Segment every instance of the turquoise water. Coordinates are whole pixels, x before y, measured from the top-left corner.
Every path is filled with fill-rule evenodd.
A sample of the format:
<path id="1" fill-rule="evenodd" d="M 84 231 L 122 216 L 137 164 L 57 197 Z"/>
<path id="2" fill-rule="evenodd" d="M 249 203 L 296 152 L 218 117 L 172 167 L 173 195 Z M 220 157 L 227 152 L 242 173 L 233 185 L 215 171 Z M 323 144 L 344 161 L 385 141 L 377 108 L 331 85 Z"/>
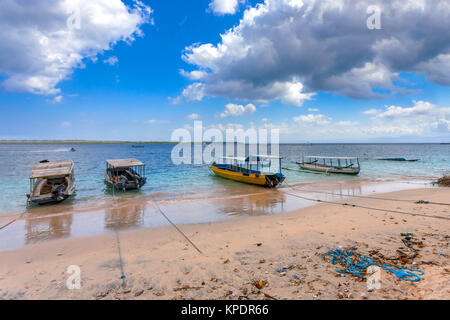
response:
<path id="1" fill-rule="evenodd" d="M 70 205 L 87 204 L 112 197 L 110 191 L 105 185 L 103 177 L 106 159 L 115 158 L 136 158 L 146 163 L 147 183 L 142 190 L 128 193 L 125 196 L 152 194 L 161 198 L 175 199 L 203 195 L 219 195 L 225 192 L 246 188 L 245 185 L 213 176 L 206 165 L 174 165 L 171 160 L 171 152 L 174 145 L 165 144 L 147 145 L 143 148 L 134 148 L 127 144 L 83 144 L 79 145 L 31 144 L 0 144 L 0 214 L 26 210 L 26 199 L 25 194 L 29 192 L 29 171 L 36 162 L 46 159 L 51 161 L 56 160 L 72 159 L 75 163 L 75 173 L 77 181 L 76 195 L 70 201 Z M 326 176 L 285 170 L 286 182 L 292 184 L 307 182 L 324 181 L 403 178 L 420 178 L 437 177 L 450 171 L 450 145 L 430 144 L 318 144 L 312 145 L 286 144 L 280 146 L 280 153 L 284 158 L 282 167 L 297 168 L 296 162 L 304 155 L 343 156 L 356 156 L 360 158 L 362 170 L 360 176 L 352 177 L 337 175 Z M 417 162 L 393 162 L 375 160 L 384 157 L 402 157 L 421 160 Z M 72 147 L 76 148 L 77 152 L 69 152 Z"/>

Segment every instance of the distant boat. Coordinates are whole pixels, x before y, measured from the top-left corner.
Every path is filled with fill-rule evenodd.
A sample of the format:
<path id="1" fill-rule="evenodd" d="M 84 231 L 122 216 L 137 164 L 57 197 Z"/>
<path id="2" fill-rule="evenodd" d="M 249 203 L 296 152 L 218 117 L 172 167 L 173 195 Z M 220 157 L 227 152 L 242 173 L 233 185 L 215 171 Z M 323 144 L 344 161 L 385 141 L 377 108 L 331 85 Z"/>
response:
<path id="1" fill-rule="evenodd" d="M 335 157 L 313 156 L 306 156 L 300 161 L 296 162 L 301 168 L 306 170 L 313 171 L 329 173 L 344 174 L 357 175 L 360 171 L 360 165 L 358 157 Z"/>
<path id="2" fill-rule="evenodd" d="M 74 193 L 76 184 L 73 173 L 74 161 L 58 161 L 50 162 L 47 160 L 43 160 L 33 166 L 30 175 L 30 194 L 27 194 L 28 204 L 34 203 L 41 204 L 60 202 L 68 198 Z"/>
<path id="3" fill-rule="evenodd" d="M 407 159 L 400 157 L 396 157 L 398 158 L 380 158 L 377 160 L 390 161 L 398 161 L 411 162 L 415 162 L 421 160 L 419 159 Z"/>
<path id="4" fill-rule="evenodd" d="M 214 161 L 210 168 L 217 176 L 228 179 L 244 183 L 268 187 L 275 187 L 283 182 L 285 178 L 281 171 L 281 157 L 262 155 L 252 155 L 245 158 L 233 157 L 224 157 L 218 162 Z M 279 160 L 279 172 L 271 172 L 271 160 Z"/>
<path id="5" fill-rule="evenodd" d="M 123 191 L 134 189 L 140 189 L 146 183 L 145 170 L 145 165 L 141 161 L 134 159 L 115 159 L 111 160 L 106 160 L 106 168 L 104 176 L 107 183 L 114 187 Z"/>
<path id="6" fill-rule="evenodd" d="M 144 145 L 132 145 L 132 148 L 144 148 Z"/>
<path id="7" fill-rule="evenodd" d="M 76 149 L 72 147 L 70 150 L 71 152 L 75 152 L 76 150 Z"/>

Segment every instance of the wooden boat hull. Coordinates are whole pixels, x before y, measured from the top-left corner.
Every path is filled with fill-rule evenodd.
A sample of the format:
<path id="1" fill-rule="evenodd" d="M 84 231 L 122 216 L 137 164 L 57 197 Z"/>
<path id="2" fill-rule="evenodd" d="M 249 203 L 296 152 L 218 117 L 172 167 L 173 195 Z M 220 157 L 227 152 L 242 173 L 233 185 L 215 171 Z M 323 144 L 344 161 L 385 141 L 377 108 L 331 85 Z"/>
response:
<path id="1" fill-rule="evenodd" d="M 48 194 L 43 196 L 39 195 L 35 195 L 40 191 L 41 186 L 44 181 L 38 181 L 36 184 L 32 194 L 29 198 L 29 203 L 42 205 L 46 204 L 57 203 L 61 202 L 69 198 L 73 195 L 75 191 L 76 183 L 75 179 L 69 177 L 68 182 L 68 187 L 58 196 L 52 194 Z"/>
<path id="2" fill-rule="evenodd" d="M 32 204 L 36 204 L 41 205 L 55 203 L 59 203 L 69 198 L 72 195 L 64 195 L 63 194 L 62 199 L 58 200 L 51 197 L 46 198 L 42 199 L 38 199 L 32 200 L 31 201 Z"/>
<path id="3" fill-rule="evenodd" d="M 397 158 L 381 158 L 377 160 L 388 161 L 392 161 L 409 162 L 416 162 L 420 160 L 418 159 L 413 159 Z"/>
<path id="4" fill-rule="evenodd" d="M 284 176 L 280 175 L 267 175 L 255 173 L 249 173 L 233 171 L 228 170 L 220 168 L 213 164 L 210 168 L 216 175 L 227 179 L 249 184 L 257 185 L 261 186 L 270 187 L 275 187 L 284 181 Z"/>
<path id="5" fill-rule="evenodd" d="M 298 162 L 297 163 L 301 168 L 306 170 L 313 171 L 328 173 L 342 174 L 355 175 L 359 174 L 360 170 L 359 168 L 350 168 L 338 167 L 323 165 Z"/>

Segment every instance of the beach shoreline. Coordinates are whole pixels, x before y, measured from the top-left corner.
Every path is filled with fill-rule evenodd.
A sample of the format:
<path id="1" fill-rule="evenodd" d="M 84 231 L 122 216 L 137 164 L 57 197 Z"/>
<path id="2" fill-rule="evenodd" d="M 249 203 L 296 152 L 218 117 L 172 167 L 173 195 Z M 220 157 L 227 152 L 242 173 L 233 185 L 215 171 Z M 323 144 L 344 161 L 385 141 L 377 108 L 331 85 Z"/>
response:
<path id="1" fill-rule="evenodd" d="M 425 200 L 435 202 L 447 202 L 450 189 L 440 187 L 389 192 L 375 195 L 392 200 L 381 200 L 365 198 L 351 198 L 351 203 L 362 207 L 343 206 L 348 200 L 339 200 L 340 204 L 323 203 L 274 215 L 242 216 L 238 219 L 179 225 L 183 231 L 204 254 L 198 252 L 170 225 L 119 231 L 126 281 L 124 288 L 120 279 L 120 267 L 115 233 L 92 236 L 40 242 L 15 249 L 0 252 L 0 259 L 8 262 L 0 267 L 0 298 L 7 299 L 268 299 L 268 295 L 277 299 L 446 299 L 450 298 L 449 237 L 448 206 L 421 203 L 390 201 L 396 199 Z M 404 265 L 410 267 L 419 267 L 426 273 L 418 283 L 400 280 L 387 272 L 382 272 L 382 289 L 368 292 L 365 281 L 357 281 L 350 275 L 338 275 L 331 263 L 323 261 L 322 254 L 333 248 L 354 246 L 365 253 L 375 249 L 387 256 L 396 256 L 396 251 L 402 244 L 400 232 L 412 232 L 424 245 L 416 259 Z M 78 265 L 82 273 L 82 288 L 78 290 L 67 290 L 66 283 L 68 276 L 66 270 L 69 265 Z M 259 291 L 252 283 L 257 280 L 263 281 L 265 287 Z M 369 206 L 397 212 L 398 213 L 369 210 Z M 276 272 L 281 268 L 286 268 L 286 272 Z"/>
<path id="2" fill-rule="evenodd" d="M 70 200 L 57 205 L 35 206 L 21 212 L 0 215 L 0 227 L 14 221 L 0 233 L 0 251 L 16 248 L 26 245 L 57 239 L 107 234 L 113 231 L 117 225 L 119 230 L 147 228 L 169 225 L 168 221 L 161 216 L 156 205 L 160 206 L 176 224 L 184 224 L 207 223 L 249 216 L 273 215 L 308 207 L 318 203 L 312 200 L 337 201 L 360 196 L 433 186 L 430 179 L 388 179 L 378 180 L 362 179 L 353 181 L 311 182 L 292 185 L 287 183 L 276 189 L 270 189 L 240 184 L 226 192 L 218 193 L 214 192 L 210 193 L 192 192 L 174 197 L 158 192 L 151 194 L 141 194 L 129 196 L 127 192 L 115 197 L 111 196 L 97 201 L 79 204 Z M 292 196 L 292 192 L 306 196 L 306 200 Z"/>

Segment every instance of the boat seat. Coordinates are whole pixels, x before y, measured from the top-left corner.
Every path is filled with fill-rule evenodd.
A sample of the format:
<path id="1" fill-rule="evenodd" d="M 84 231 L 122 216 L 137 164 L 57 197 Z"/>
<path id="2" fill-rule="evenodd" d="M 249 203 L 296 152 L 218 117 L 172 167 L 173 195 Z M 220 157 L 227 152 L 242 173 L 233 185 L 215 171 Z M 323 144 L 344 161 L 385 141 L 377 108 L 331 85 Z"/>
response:
<path id="1" fill-rule="evenodd" d="M 40 195 L 43 195 L 50 194 L 52 190 L 53 186 L 53 185 L 46 183 L 44 184 L 43 184 L 40 190 Z"/>

